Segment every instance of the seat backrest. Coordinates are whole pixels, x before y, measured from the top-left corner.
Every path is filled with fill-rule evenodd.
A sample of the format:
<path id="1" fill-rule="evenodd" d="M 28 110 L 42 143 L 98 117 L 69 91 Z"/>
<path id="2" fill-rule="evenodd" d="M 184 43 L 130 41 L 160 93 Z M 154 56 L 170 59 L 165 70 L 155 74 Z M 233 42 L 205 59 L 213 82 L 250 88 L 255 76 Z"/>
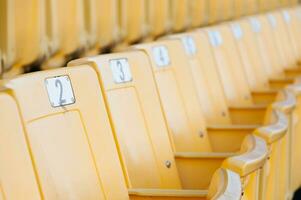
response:
<path id="1" fill-rule="evenodd" d="M 189 28 L 191 22 L 189 10 L 189 3 L 187 3 L 191 0 L 170 0 L 170 13 L 172 25 L 172 28 L 173 32 L 179 32 L 183 31 L 188 28 Z"/>
<path id="2" fill-rule="evenodd" d="M 189 61 L 189 65 L 191 69 L 192 73 L 192 78 L 195 84 L 196 89 L 202 110 L 208 124 L 208 125 L 225 124 L 230 124 L 231 120 L 229 116 L 227 103 L 223 88 L 220 81 L 219 74 L 217 70 L 215 59 L 213 54 L 210 50 L 211 47 L 206 35 L 201 32 L 194 31 L 194 32 L 185 33 L 181 34 L 174 34 L 165 39 L 176 39 L 180 40 L 185 50 L 186 57 Z M 171 58 L 177 62 L 177 57 Z"/>
<path id="3" fill-rule="evenodd" d="M 235 21 L 229 24 L 231 31 L 233 35 L 238 48 L 238 51 L 241 58 L 242 62 L 248 81 L 249 85 L 252 90 L 263 90 L 269 88 L 268 76 L 265 70 L 265 65 L 270 61 L 265 62 L 260 53 L 256 34 L 259 34 L 253 31 L 251 24 L 246 19 L 242 19 L 244 20 Z"/>
<path id="4" fill-rule="evenodd" d="M 261 12 L 266 12 L 264 11 L 272 10 L 278 8 L 279 4 L 280 4 L 279 1 L 280 0 L 259 0 L 259 8 Z"/>
<path id="5" fill-rule="evenodd" d="M 153 72 L 157 85 L 164 112 L 166 116 L 167 122 L 173 137 L 173 141 L 175 146 L 175 152 L 206 152 L 211 151 L 211 148 L 208 136 L 206 132 L 206 125 L 204 116 L 202 112 L 201 103 L 197 96 L 196 87 L 194 83 L 191 69 L 181 42 L 177 40 L 166 40 L 138 45 L 134 47 L 143 51 L 149 56 Z"/>
<path id="6" fill-rule="evenodd" d="M 212 24 L 222 20 L 223 14 L 224 10 L 223 12 L 225 1 L 211 0 L 209 2 L 209 23 Z"/>
<path id="7" fill-rule="evenodd" d="M 146 28 L 147 23 L 146 6 L 146 1 L 142 0 L 121 0 L 123 1 L 119 1 L 119 6 L 120 28 L 122 33 L 124 37 L 123 39 L 126 44 L 136 43 L 137 42 L 145 37 L 148 33 L 147 26 Z"/>
<path id="8" fill-rule="evenodd" d="M 295 57 L 296 55 L 297 59 L 300 59 L 301 55 L 301 41 L 298 40 L 298 38 L 301 33 L 301 26 L 300 28 L 301 20 L 301 14 L 300 9 L 298 12 L 298 6 L 297 8 L 293 7 L 294 8 L 290 8 L 283 11 L 286 12 L 288 12 L 290 17 L 290 19 L 287 24 L 290 37 L 290 38 L 292 41 L 293 46 L 295 53 Z"/>
<path id="9" fill-rule="evenodd" d="M 275 37 L 275 42 L 280 52 L 282 52 L 284 63 L 283 69 L 288 68 L 294 68 L 296 65 L 296 57 L 291 38 L 290 37 L 289 33 L 289 29 L 287 25 L 291 23 L 291 17 L 289 13 L 284 11 L 280 12 L 279 11 L 275 11 L 270 13 L 267 15 L 269 22 L 270 20 L 270 25 L 273 29 L 273 30 Z"/>
<path id="10" fill-rule="evenodd" d="M 27 147 L 31 157 L 36 177 L 42 197 L 46 199 L 69 199 L 73 198 L 84 199 L 128 199 L 128 194 L 122 168 L 120 164 L 109 120 L 101 92 L 97 75 L 90 66 L 79 66 L 71 68 L 65 68 L 28 74 L 9 81 L 4 84 L 7 89 L 0 93 L 6 96 L 10 95 L 19 107 L 18 111 L 13 110 L 13 104 L 8 101 L 11 105 L 13 113 L 20 113 L 24 133 L 9 134 L 5 130 L 1 130 L 1 141 L 5 147 L 17 149 L 13 155 L 22 156 L 26 153 L 25 146 Z M 15 168 L 16 163 L 22 164 L 21 170 L 25 161 L 29 162 L 27 158 L 18 162 L 6 157 L 7 167 Z M 1 128 L 8 126 L 8 130 L 15 127 L 4 123 Z M 16 142 L 21 145 L 9 146 L 10 142 Z M 6 175 L 4 176 L 9 179 L 14 178 Z M 5 184 L 2 179 L 1 173 L 1 184 Z M 9 174 L 15 172 L 8 170 Z M 5 194 L 6 189 L 3 185 Z M 14 120 L 18 120 L 15 116 Z"/>
<path id="11" fill-rule="evenodd" d="M 95 48 L 99 50 L 103 50 L 112 46 L 121 39 L 121 35 L 119 31 L 119 1 L 117 0 L 89 0 L 92 1 L 91 7 L 92 6 L 91 10 L 93 10 L 94 14 L 95 27 L 96 27 L 94 31 L 96 32 L 96 41 Z M 93 15 L 90 16 L 93 17 Z"/>
<path id="12" fill-rule="evenodd" d="M 21 0 L 2 0 L 0 3 L 1 22 L 0 29 L 1 27 L 0 36 L 0 50 L 2 53 L 2 58 L 3 68 L 6 72 L 13 67 L 14 67 L 15 74 L 24 73 L 24 67 L 32 64 L 41 61 L 46 52 L 43 34 L 44 30 L 43 26 L 42 7 L 42 2 L 38 0 L 23 1 Z"/>
<path id="13" fill-rule="evenodd" d="M 234 2 L 234 17 L 237 18 L 242 17 L 240 16 L 246 15 L 247 11 L 247 7 L 244 5 L 246 5 L 246 1 L 236 0 Z"/>
<path id="14" fill-rule="evenodd" d="M 1 193 L 5 194 L 5 199 L 41 199 L 39 188 L 37 181 L 35 177 L 35 173 L 29 152 L 28 146 L 28 142 L 24 136 L 24 131 L 18 108 L 15 99 L 8 94 L 1 92 L 0 97 L 0 102 L 3 108 L 0 114 L 0 122 L 1 126 L 0 139 L 0 173 Z"/>
<path id="15" fill-rule="evenodd" d="M 297 40 L 298 36 L 298 32 L 297 28 L 298 24 L 298 18 L 295 12 L 294 13 L 295 9 L 293 8 L 289 8 L 291 9 L 284 9 L 278 12 L 277 15 L 280 21 L 282 21 L 283 26 L 282 27 L 282 31 L 285 35 L 281 36 L 283 37 L 287 36 L 284 38 L 284 42 L 288 42 L 283 45 L 287 45 L 289 57 L 288 58 L 287 57 L 289 66 L 287 67 L 292 67 L 292 68 L 296 67 L 297 62 L 299 58 L 300 52 L 298 52 L 298 42 Z"/>
<path id="16" fill-rule="evenodd" d="M 129 188 L 159 188 L 180 189 L 181 185 L 174 158 L 172 146 L 165 118 L 161 108 L 160 100 L 157 92 L 148 57 L 143 52 L 133 51 L 134 52 L 117 53 L 94 57 L 85 58 L 71 62 L 70 65 L 77 65 L 80 63 L 88 63 L 97 70 L 105 97 L 107 107 L 115 135 L 115 139 L 121 156 L 122 162 L 125 166 L 125 172 Z"/>
<path id="17" fill-rule="evenodd" d="M 258 12 L 259 9 L 258 0 L 247 0 L 246 3 L 246 7 L 247 11 L 246 13 L 247 15 L 256 14 L 254 13 Z"/>
<path id="18" fill-rule="evenodd" d="M 274 34 L 269 21 L 267 17 L 263 15 L 256 15 L 258 16 L 253 16 L 249 18 L 248 17 L 249 22 L 251 25 L 257 39 L 260 53 L 265 63 L 265 68 L 269 78 L 274 78 L 283 76 L 283 71 L 282 67 L 284 62 L 282 58 L 281 53 L 277 47 L 274 38 Z"/>
<path id="19" fill-rule="evenodd" d="M 240 179 L 239 175 L 229 170 L 223 169 L 218 169 L 214 174 L 211 181 L 207 197 L 207 199 L 216 200 L 229 198 L 235 200 L 241 199 L 242 188 Z"/>
<path id="20" fill-rule="evenodd" d="M 154 0 L 150 1 L 146 1 L 147 17 L 147 25 L 150 30 L 150 33 L 151 37 L 155 38 L 166 33 L 170 30 L 171 26 L 170 11 L 170 1 L 168 0 Z"/>
<path id="21" fill-rule="evenodd" d="M 46 31 L 48 43 L 48 47 L 52 48 L 51 53 L 54 57 L 59 58 L 52 62 L 51 61 L 45 65 L 46 68 L 51 67 L 62 67 L 65 63 L 67 61 L 78 55 L 80 53 L 88 46 L 87 35 L 85 28 L 85 22 L 91 22 L 92 18 L 87 17 L 89 14 L 94 15 L 91 13 L 90 4 L 91 0 L 87 1 L 81 0 L 68 0 L 64 1 L 54 0 L 46 3 L 46 24 L 48 31 Z M 87 20 L 85 21 L 85 15 L 86 13 Z"/>
<path id="22" fill-rule="evenodd" d="M 212 49 L 216 60 L 217 66 L 224 90 L 226 95 L 227 101 L 229 106 L 240 105 L 253 105 L 251 94 L 246 75 L 242 66 L 241 58 L 238 55 L 238 51 L 234 41 L 234 38 L 227 24 L 222 24 L 222 25 L 200 30 L 205 32 L 208 34 L 208 38 L 211 44 Z"/>
<path id="23" fill-rule="evenodd" d="M 191 21 L 191 28 L 196 28 L 208 24 L 209 14 L 208 6 L 209 2 L 208 0 L 189 0 L 188 3 L 188 7 L 190 15 Z"/>

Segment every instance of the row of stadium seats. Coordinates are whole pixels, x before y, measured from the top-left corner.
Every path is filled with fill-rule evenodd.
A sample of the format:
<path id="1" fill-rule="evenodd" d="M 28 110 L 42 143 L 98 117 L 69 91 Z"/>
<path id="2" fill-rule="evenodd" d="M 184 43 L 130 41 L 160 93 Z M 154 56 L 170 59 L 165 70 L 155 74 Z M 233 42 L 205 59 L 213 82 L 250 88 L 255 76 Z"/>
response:
<path id="1" fill-rule="evenodd" d="M 217 4 L 213 1 L 214 8 L 210 13 L 220 14 L 218 6 L 222 7 L 226 22 L 198 28 L 201 24 L 191 27 L 176 29 L 177 24 L 187 20 L 187 14 L 176 11 L 172 28 L 175 33 L 163 32 L 155 36 L 147 34 L 137 40 L 121 39 L 114 46 L 116 53 L 84 57 L 70 61 L 67 67 L 31 73 L 1 80 L 0 85 L 0 200 L 13 199 L 205 199 L 283 200 L 292 198 L 293 192 L 301 186 L 301 150 L 300 120 L 301 114 L 301 41 L 297 40 L 301 32 L 301 6 L 295 6 L 268 11 L 258 14 L 244 11 L 237 16 L 248 15 L 233 20 L 232 11 L 224 12 L 227 4 Z M 87 49 L 88 40 L 83 39 L 83 51 L 66 55 L 63 51 L 57 51 L 51 59 L 46 59 L 42 67 L 48 68 L 50 63 L 59 63 L 56 67 L 75 57 L 96 54 L 93 44 Z M 24 39 L 27 30 L 30 37 L 34 36 L 29 24 L 23 24 L 24 32 L 18 30 L 20 44 L 14 41 L 21 57 L 34 51 L 34 45 L 23 43 L 35 41 Z M 129 29 L 134 28 L 140 12 L 130 10 L 140 5 L 137 1 L 132 8 L 122 5 L 120 9 L 126 9 L 134 20 L 126 23 Z M 29 63 L 18 61 L 13 65 L 14 72 L 6 76 L 22 73 Z M 72 34 L 66 34 L 65 39 L 58 42 L 58 46 L 67 41 L 75 41 Z M 190 1 L 171 1 L 180 9 Z M 60 15 L 67 17 L 70 13 L 72 9 L 67 5 Z M 18 9 L 39 7 L 18 2 Z M 77 8 L 93 9 L 95 5 L 82 3 Z M 192 10 L 200 10 L 202 4 L 195 4 Z M 52 15 L 48 9 L 47 14 L 63 20 L 59 15 Z M 57 1 L 45 1 L 45 3 L 56 5 Z M 80 13 L 86 17 L 94 12 Z M 89 23 L 85 21 L 82 25 L 88 29 Z M 9 5 L 18 1 L 3 1 Z M 21 29 L 22 21 L 14 26 Z M 274 8 L 273 1 L 269 1 L 269 7 Z M 124 38 L 132 38 L 128 32 Z M 161 19 L 160 23 L 171 23 Z M 70 28 L 70 32 L 81 33 Z M 49 54 L 47 46 L 44 53 Z M 159 4 L 165 1 L 153 1 Z M 6 62 L 2 61 L 3 70 Z M 114 18 L 110 16 L 105 22 Z M 46 44 L 40 41 L 37 45 Z M 216 19 L 207 23 L 215 23 Z M 43 52 L 40 47 L 38 54 Z M 161 15 L 156 13 L 154 18 Z M 66 31 L 57 31 L 61 34 Z"/>
<path id="2" fill-rule="evenodd" d="M 56 0 L 1 0 L 0 5 L 1 21 L 0 25 L 1 33 L 0 52 L 1 68 L 5 73 L 5 77 L 12 77 L 18 74 L 38 69 L 45 69 L 64 66 L 67 61 L 85 55 L 95 55 L 101 52 L 118 51 L 133 43 L 152 40 L 162 35 L 173 32 L 178 32 L 243 16 L 273 9 L 283 6 L 295 5 L 298 0 L 227 0 L 223 1 L 217 0 L 154 0 L 150 1 L 144 0 L 66 0 L 62 1 Z"/>

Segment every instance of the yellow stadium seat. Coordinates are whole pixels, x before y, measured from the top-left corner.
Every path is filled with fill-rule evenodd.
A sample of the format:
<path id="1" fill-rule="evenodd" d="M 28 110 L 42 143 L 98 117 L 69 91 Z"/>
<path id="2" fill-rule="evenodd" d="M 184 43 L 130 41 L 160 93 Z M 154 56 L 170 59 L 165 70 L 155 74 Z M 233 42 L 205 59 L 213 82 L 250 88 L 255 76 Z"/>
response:
<path id="1" fill-rule="evenodd" d="M 247 1 L 235 0 L 234 3 L 234 17 L 237 18 L 241 17 L 241 16 L 245 15 L 247 9 L 245 5 L 245 2 Z"/>
<path id="2" fill-rule="evenodd" d="M 0 51 L 2 52 L 1 59 L 3 69 L 6 77 L 11 77 L 15 75 L 20 74 L 41 62 L 46 54 L 45 41 L 43 30 L 44 30 L 43 26 L 44 24 L 42 20 L 42 2 L 38 0 L 23 1 L 21 0 L 2 0 L 0 3 L 0 11 L 1 15 L 0 24 Z"/>
<path id="3" fill-rule="evenodd" d="M 85 29 L 87 33 L 88 41 L 87 48 L 91 48 L 85 55 L 95 55 L 101 52 L 105 52 L 109 49 L 113 47 L 120 39 L 121 35 L 120 36 L 119 23 L 119 0 L 90 0 L 84 1 L 85 15 Z"/>
<path id="4" fill-rule="evenodd" d="M 251 14 L 256 14 L 254 13 L 258 12 L 259 9 L 258 2 L 257 0 L 249 0 L 247 1 L 246 2 L 246 7 L 247 9 L 246 14 L 250 15 Z"/>
<path id="5" fill-rule="evenodd" d="M 278 8 L 280 3 L 280 0 L 259 0 L 259 8 L 261 12 L 265 12 L 270 10 Z"/>
<path id="6" fill-rule="evenodd" d="M 149 30 L 151 39 L 157 38 L 158 37 L 169 32 L 171 28 L 170 7 L 170 1 L 168 0 L 153 0 L 151 1 L 146 1 L 147 17 L 147 27 Z"/>
<path id="7" fill-rule="evenodd" d="M 234 0 L 227 0 L 223 1 L 215 0 L 210 0 L 209 3 L 209 22 L 210 24 L 215 23 L 221 21 L 228 20 L 234 16 L 235 2 Z"/>
<path id="8" fill-rule="evenodd" d="M 120 165 L 104 103 L 102 97 L 97 76 L 94 70 L 86 65 L 72 68 L 66 68 L 25 75 L 11 80 L 4 84 L 5 89 L 1 91 L 1 105 L 6 105 L 7 112 L 1 112 L 1 164 L 1 170 L 1 183 L 6 197 L 22 195 L 21 199 L 68 199 L 72 198 L 85 199 L 98 199 L 102 198 L 113 199 L 127 199 L 128 196 L 122 170 Z M 30 167 L 27 162 L 34 165 L 34 176 Z M 11 125 L 14 120 L 19 126 Z M 8 118 L 10 113 L 14 115 L 12 119 Z M 32 161 L 28 160 L 28 150 Z M 20 121 L 16 116 L 20 113 Z M 37 190 L 35 180 L 39 185 Z"/>
<path id="9" fill-rule="evenodd" d="M 37 181 L 35 177 L 35 173 L 29 152 L 30 150 L 27 145 L 28 145 L 28 141 L 24 137 L 24 131 L 21 118 L 20 119 L 17 103 L 14 98 L 9 95 L 4 93 L 5 89 L 1 89 L 0 100 L 1 105 L 3 108 L 0 114 L 1 133 L 0 134 L 0 176 L 1 190 L 3 195 L 3 199 L 39 199 L 41 198 Z"/>
<path id="10" fill-rule="evenodd" d="M 126 0 L 124 1 L 119 1 L 120 3 L 119 4 L 120 10 L 119 12 L 120 28 L 123 35 L 123 41 L 126 45 L 138 42 L 142 40 L 148 33 L 148 31 L 146 25 L 146 15 L 143 14 L 146 13 L 146 1 L 142 0 Z"/>
<path id="11" fill-rule="evenodd" d="M 47 14 L 46 18 L 46 22 L 49 31 L 45 32 L 47 33 L 48 46 L 52 47 L 51 58 L 44 63 L 42 67 L 44 69 L 60 67 L 64 66 L 66 62 L 79 56 L 84 52 L 88 45 L 87 32 L 85 28 L 85 17 L 89 14 L 86 13 L 84 8 L 89 6 L 90 1 L 76 0 L 69 0 L 63 1 L 53 0 L 47 4 L 45 9 Z M 86 12 L 90 9 L 87 8 Z M 91 15 L 94 13 L 90 13 Z"/>
<path id="12" fill-rule="evenodd" d="M 227 106 L 222 103 L 223 96 L 217 94 L 219 90 L 218 83 L 214 83 L 213 79 L 218 79 L 213 76 L 214 72 L 214 67 L 213 59 L 211 54 L 206 52 L 210 47 L 209 42 L 206 43 L 206 37 L 204 37 L 204 34 L 199 34 L 194 32 L 192 33 L 179 34 L 171 36 L 171 38 L 177 38 L 181 39 L 186 50 L 187 55 L 190 60 L 190 66 L 194 68 L 192 68 L 192 72 L 195 76 L 194 80 L 196 83 L 196 89 L 199 94 L 199 97 L 201 97 L 201 103 L 204 107 L 202 109 L 205 114 L 206 121 L 210 124 L 218 123 L 222 124 L 231 125 L 231 119 L 228 115 L 224 115 L 224 118 L 220 117 L 223 109 L 227 111 Z M 274 137 L 278 134 L 282 135 L 286 130 L 289 125 L 289 120 L 284 120 L 280 119 L 277 126 L 273 125 L 270 127 L 266 127 L 262 130 L 265 130 L 264 137 L 267 143 L 271 145 L 271 139 L 267 139 L 267 137 L 271 137 L 276 141 Z M 291 108 L 285 112 L 289 117 L 291 110 L 294 105 L 294 101 L 285 95 L 285 97 L 279 98 L 277 99 L 285 99 L 286 103 L 285 107 L 289 107 Z M 270 115 L 267 116 L 266 124 L 275 123 L 269 119 Z M 215 106 L 212 106 L 212 103 L 214 103 L 214 99 L 219 99 Z M 236 140 L 240 137 L 236 134 L 232 141 Z M 207 95 L 203 94 L 210 94 L 209 90 L 210 91 L 214 91 L 216 94 Z M 210 138 L 212 138 L 212 134 L 210 131 L 209 134 Z M 279 144 L 274 144 L 271 146 L 279 146 Z M 210 95 L 215 97 L 210 100 Z M 273 184 L 273 180 L 268 182 Z M 272 132 L 265 132 L 269 130 Z M 207 80 L 206 77 L 210 77 Z M 215 85 L 217 87 L 211 87 Z M 268 111 L 272 111 L 269 108 Z M 277 138 L 277 142 L 278 140 L 281 138 Z M 215 144 L 212 141 L 211 144 Z M 223 145 L 224 149 L 226 145 Z M 240 127 L 241 129 L 244 127 Z"/>
<path id="13" fill-rule="evenodd" d="M 95 71 L 88 66 L 74 67 L 26 75 L 6 82 L 0 92 L 0 101 L 4 108 L 0 114 L 1 133 L 0 162 L 1 198 L 6 199 L 41 199 L 45 198 L 64 199 L 76 198 L 85 199 L 129 199 L 129 194 L 131 199 L 169 199 L 173 198 L 182 199 L 206 199 L 207 194 L 217 199 L 229 196 L 239 200 L 241 193 L 240 176 L 234 172 L 224 169 L 218 169 L 212 179 L 209 189 L 209 193 L 205 191 L 185 190 L 166 190 L 142 188 L 133 188 L 127 191 L 122 168 L 119 162 L 118 156 L 105 106 Z M 169 177 L 170 171 L 176 172 L 173 166 L 173 170 L 169 168 L 164 169 Z M 31 98 L 34 94 L 36 103 L 32 103 Z M 169 166 L 169 163 L 165 162 L 161 164 Z M 26 85 L 27 91 L 22 87 Z M 140 155 L 146 155 L 145 151 Z"/>
<path id="14" fill-rule="evenodd" d="M 191 28 L 197 28 L 208 24 L 209 15 L 208 10 L 208 5 L 209 1 L 207 0 L 189 0 L 188 3 L 190 5 L 188 5 L 191 21 Z"/>
<path id="15" fill-rule="evenodd" d="M 175 111 L 171 110 L 165 112 L 169 132 L 164 124 L 165 120 L 161 110 L 160 102 L 151 70 L 157 70 L 154 62 L 151 68 L 148 58 L 141 48 L 150 49 L 154 47 L 155 55 L 161 51 L 155 48 L 161 43 L 149 43 L 144 46 L 135 46 L 142 50 L 138 52 L 133 51 L 124 53 L 100 56 L 71 62 L 70 65 L 76 65 L 85 63 L 89 63 L 99 71 L 105 93 L 111 119 L 114 125 L 114 129 L 116 132 L 116 139 L 122 153 L 123 162 L 126 163 L 128 177 L 129 187 L 172 188 L 178 189 L 182 187 L 186 189 L 207 189 L 213 173 L 222 163 L 224 159 L 231 155 L 236 155 L 232 153 L 212 152 L 206 132 L 199 132 L 198 126 L 202 128 L 191 116 L 187 115 L 190 119 L 185 120 L 185 107 L 181 106 L 182 102 L 188 105 L 180 99 L 177 99 L 180 91 L 172 86 L 175 82 L 172 73 L 171 75 L 162 72 L 170 72 L 165 69 L 158 69 L 155 80 L 162 78 L 162 83 L 166 82 L 166 86 L 170 91 L 164 90 L 169 98 L 176 100 L 171 107 L 178 109 Z M 241 177 L 248 177 L 257 173 L 265 160 L 266 153 L 266 147 L 264 141 L 253 136 L 248 136 L 242 147 L 247 151 L 242 151 L 243 155 L 233 157 L 233 160 L 226 160 L 226 168 L 232 170 L 238 170 Z M 125 147 L 130 148 L 129 141 L 135 150 L 139 149 L 143 152 L 148 152 L 148 149 L 154 149 L 148 155 L 154 157 L 156 161 L 149 160 L 145 165 L 149 166 L 155 166 L 159 171 L 151 173 L 149 177 L 144 175 L 142 181 L 139 175 L 143 172 L 144 167 L 138 169 L 134 162 L 132 163 L 131 155 Z M 165 111 L 167 99 L 160 95 L 163 107 Z M 172 40 L 170 47 L 177 47 L 182 44 Z M 159 183 L 155 175 L 159 173 L 166 178 L 162 178 Z M 158 62 L 165 65 L 167 61 L 159 58 Z M 193 100 L 194 110 L 198 112 L 198 106 Z M 139 152 L 132 151 L 139 160 Z M 256 155 L 254 149 L 261 151 L 260 155 Z M 199 118 L 198 123 L 203 120 L 195 114 L 194 118 Z M 236 159 L 245 164 L 241 165 L 236 163 Z M 173 167 L 176 163 L 180 174 Z M 254 155 L 254 159 L 247 159 L 249 155 Z M 163 89 L 163 85 L 158 82 L 159 88 Z M 185 99 L 194 99 L 196 97 L 190 96 Z M 187 121 L 188 120 L 196 124 L 190 125 Z M 246 189 L 254 186 L 247 184 Z M 181 65 L 177 65 L 179 68 L 174 70 L 178 72 Z M 165 167 L 170 167 L 167 174 Z M 175 153 L 175 162 L 173 156 L 173 150 Z M 145 123 L 138 126 L 140 121 Z M 171 111 L 177 115 L 172 116 Z M 182 72 L 186 73 L 183 66 Z M 192 112 L 186 109 L 186 112 Z M 168 143 L 171 139 L 171 145 Z M 173 53 L 177 52 L 175 49 Z"/>
<path id="16" fill-rule="evenodd" d="M 211 51 L 208 51 L 211 47 L 206 33 L 196 31 L 184 34 L 171 35 L 171 39 L 177 38 L 181 40 L 185 48 L 187 56 L 186 59 L 189 59 L 189 65 L 190 65 L 193 77 L 192 77 L 202 110 L 206 121 L 209 126 L 208 128 L 213 132 L 216 132 L 216 135 L 220 135 L 219 131 L 226 131 L 234 130 L 238 131 L 251 132 L 257 125 L 262 123 L 266 108 L 262 107 L 256 107 L 252 108 L 240 107 L 228 105 L 221 81 L 220 80 L 220 76 L 216 64 L 214 56 Z M 241 137 L 237 135 L 244 136 L 240 134 L 234 134 L 232 139 L 244 139 Z M 239 113 L 239 120 L 237 121 L 235 116 Z M 173 59 L 177 59 L 179 57 L 174 55 Z M 239 126 L 232 126 L 239 123 Z M 243 119 L 245 123 L 241 123 Z M 245 125 L 247 124 L 255 124 L 253 125 Z"/>
<path id="17" fill-rule="evenodd" d="M 191 21 L 189 10 L 189 3 L 187 3 L 191 0 L 170 0 L 170 12 L 172 27 L 172 31 L 175 32 L 180 32 L 190 27 Z"/>

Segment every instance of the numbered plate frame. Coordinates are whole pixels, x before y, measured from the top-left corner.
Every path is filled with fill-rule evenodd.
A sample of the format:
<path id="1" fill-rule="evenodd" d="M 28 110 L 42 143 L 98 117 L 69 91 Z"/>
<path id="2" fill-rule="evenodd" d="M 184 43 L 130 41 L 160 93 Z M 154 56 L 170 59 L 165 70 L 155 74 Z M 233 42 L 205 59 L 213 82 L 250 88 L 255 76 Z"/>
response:
<path id="1" fill-rule="evenodd" d="M 45 79 L 45 84 L 51 106 L 55 108 L 58 107 L 62 107 L 68 105 L 74 104 L 76 101 L 73 90 L 71 81 L 68 75 L 61 75 L 63 76 L 50 77 Z"/>
<path id="2" fill-rule="evenodd" d="M 232 32 L 236 39 L 241 39 L 243 36 L 243 32 L 241 27 L 240 24 L 236 23 L 233 23 L 232 22 L 231 27 Z"/>
<path id="3" fill-rule="evenodd" d="M 168 49 L 166 46 L 162 45 L 158 46 L 156 46 L 152 48 L 152 52 L 153 56 L 155 62 L 158 67 L 164 67 L 169 66 L 171 62 L 170 63 L 170 59 Z"/>
<path id="4" fill-rule="evenodd" d="M 190 36 L 185 36 L 181 38 L 184 48 L 185 48 L 186 54 L 192 56 L 190 55 L 195 55 L 197 51 L 196 45 L 194 39 Z"/>
<path id="5" fill-rule="evenodd" d="M 252 27 L 252 30 L 257 33 L 261 31 L 261 24 L 259 20 L 255 18 L 250 18 L 249 21 Z"/>
<path id="6" fill-rule="evenodd" d="M 117 59 L 113 59 L 109 61 L 109 64 L 112 72 L 113 78 L 115 83 L 120 84 L 128 82 L 130 82 L 133 80 L 131 72 L 129 63 L 127 59 L 125 58 L 119 58 Z"/>

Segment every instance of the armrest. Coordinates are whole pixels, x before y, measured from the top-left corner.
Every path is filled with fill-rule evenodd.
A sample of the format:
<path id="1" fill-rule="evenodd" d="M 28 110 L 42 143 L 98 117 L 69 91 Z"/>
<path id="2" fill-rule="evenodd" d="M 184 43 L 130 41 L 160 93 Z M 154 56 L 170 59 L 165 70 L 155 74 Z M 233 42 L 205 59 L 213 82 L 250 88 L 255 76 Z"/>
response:
<path id="1" fill-rule="evenodd" d="M 262 127 L 256 130 L 255 130 L 254 134 L 264 139 L 265 139 L 266 143 L 271 144 L 277 141 L 284 136 L 287 132 L 289 125 L 288 120 L 285 114 L 282 112 L 278 110 L 273 110 L 272 115 L 274 115 L 273 119 L 274 118 L 276 118 L 276 123 L 274 123 L 274 124 Z"/>
<path id="2" fill-rule="evenodd" d="M 256 90 L 251 92 L 253 100 L 254 103 L 257 104 L 267 104 L 272 103 L 276 99 L 278 92 L 278 90 L 269 90 L 259 91 Z"/>
<path id="3" fill-rule="evenodd" d="M 273 104 L 273 108 L 280 110 L 287 114 L 289 113 L 295 108 L 296 104 L 296 100 L 295 96 L 292 92 L 287 89 L 286 88 L 283 92 L 284 99 L 283 101 L 279 101 Z"/>
<path id="4" fill-rule="evenodd" d="M 266 105 L 255 105 L 253 106 L 233 106 L 229 107 L 229 110 L 231 118 L 233 124 L 248 124 L 259 125 L 263 123 L 266 111 L 267 111 L 268 106 Z"/>
<path id="5" fill-rule="evenodd" d="M 242 184 L 240 178 L 240 176 L 236 173 L 229 170 L 223 169 L 221 168 L 215 172 L 212 178 L 207 197 L 207 199 L 215 200 L 222 199 L 241 199 L 242 193 Z"/>
<path id="6" fill-rule="evenodd" d="M 253 135 L 250 135 L 246 137 L 242 146 L 242 152 L 245 152 L 240 155 L 230 157 L 224 161 L 222 165 L 224 168 L 228 169 L 237 173 L 242 177 L 246 176 L 255 171 L 261 168 L 264 164 L 268 155 L 268 151 L 267 146 L 264 140 L 258 137 Z"/>
<path id="7" fill-rule="evenodd" d="M 193 159 L 212 159 L 216 158 L 218 159 L 222 158 L 222 159 L 237 155 L 237 153 L 233 153 L 225 152 L 227 153 L 221 152 L 222 153 L 211 152 L 207 152 L 203 153 L 199 152 L 177 152 L 174 154 L 175 158 Z"/>
<path id="8" fill-rule="evenodd" d="M 296 96 L 297 96 L 301 95 L 301 78 L 299 79 L 297 79 L 296 82 L 300 80 L 300 83 L 298 83 L 291 85 L 290 85 L 286 88 L 291 92 Z"/>
<path id="9" fill-rule="evenodd" d="M 129 189 L 128 192 L 131 195 L 149 197 L 206 197 L 208 193 L 208 191 L 206 190 L 193 190 L 175 189 Z"/>

